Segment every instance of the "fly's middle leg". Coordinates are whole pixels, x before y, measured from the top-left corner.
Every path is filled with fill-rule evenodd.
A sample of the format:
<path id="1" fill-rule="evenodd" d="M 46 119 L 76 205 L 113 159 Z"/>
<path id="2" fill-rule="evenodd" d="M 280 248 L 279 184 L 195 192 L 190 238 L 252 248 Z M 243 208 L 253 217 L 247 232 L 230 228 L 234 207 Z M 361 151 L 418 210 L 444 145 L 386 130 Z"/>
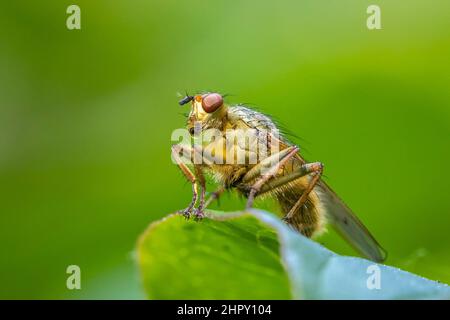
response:
<path id="1" fill-rule="evenodd" d="M 218 200 L 219 200 L 220 197 L 225 190 L 225 188 L 226 187 L 222 186 L 215 191 L 211 193 L 209 197 L 206 201 L 205 204 L 205 208 L 207 208 L 213 201 Z"/>

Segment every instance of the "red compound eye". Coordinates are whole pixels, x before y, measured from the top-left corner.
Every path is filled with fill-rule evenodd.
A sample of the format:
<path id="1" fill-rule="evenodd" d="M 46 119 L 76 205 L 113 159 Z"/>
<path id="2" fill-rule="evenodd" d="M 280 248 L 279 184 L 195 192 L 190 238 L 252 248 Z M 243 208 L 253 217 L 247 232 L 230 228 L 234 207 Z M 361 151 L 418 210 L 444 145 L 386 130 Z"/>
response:
<path id="1" fill-rule="evenodd" d="M 221 106 L 223 105 L 223 99 L 221 95 L 217 93 L 211 93 L 203 97 L 202 102 L 202 106 L 205 112 L 209 113 L 213 113 L 215 111 Z"/>

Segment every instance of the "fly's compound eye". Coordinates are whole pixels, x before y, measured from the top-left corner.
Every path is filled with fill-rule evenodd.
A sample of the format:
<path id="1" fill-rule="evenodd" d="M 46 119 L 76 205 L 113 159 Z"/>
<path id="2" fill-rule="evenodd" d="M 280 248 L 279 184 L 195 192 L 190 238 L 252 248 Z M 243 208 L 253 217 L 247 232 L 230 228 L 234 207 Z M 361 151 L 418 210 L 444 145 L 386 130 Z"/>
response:
<path id="1" fill-rule="evenodd" d="M 223 99 L 221 95 L 217 93 L 211 93 L 203 97 L 202 102 L 202 106 L 205 112 L 209 113 L 213 113 L 215 111 L 221 106 L 223 105 Z"/>

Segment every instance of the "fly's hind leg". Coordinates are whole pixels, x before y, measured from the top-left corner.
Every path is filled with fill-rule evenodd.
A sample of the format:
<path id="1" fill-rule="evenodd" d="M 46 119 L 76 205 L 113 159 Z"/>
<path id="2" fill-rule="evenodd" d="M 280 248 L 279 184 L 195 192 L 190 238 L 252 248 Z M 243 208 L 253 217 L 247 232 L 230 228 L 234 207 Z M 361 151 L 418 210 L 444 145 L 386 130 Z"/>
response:
<path id="1" fill-rule="evenodd" d="M 263 194 L 284 185 L 301 177 L 305 176 L 309 174 L 314 175 L 306 188 L 298 200 L 294 205 L 289 211 L 283 219 L 285 220 L 291 219 L 297 210 L 302 206 L 306 204 L 308 196 L 313 189 L 317 182 L 320 178 L 322 174 L 323 170 L 323 164 L 319 162 L 312 163 L 307 163 L 302 165 L 297 169 L 290 173 L 276 178 L 270 181 L 268 181 L 259 189 L 259 194 Z"/>
<path id="2" fill-rule="evenodd" d="M 307 163 L 302 165 L 298 168 L 290 173 L 276 178 L 271 181 L 269 181 L 265 184 L 261 188 L 259 193 L 260 195 L 273 190 L 288 183 L 297 179 L 298 178 L 305 176 L 309 174 L 315 174 L 320 173 L 316 181 L 311 181 L 312 185 L 308 193 L 313 189 L 323 170 L 323 164 L 319 162 L 312 163 Z"/>
<path id="3" fill-rule="evenodd" d="M 311 173 L 313 176 L 310 181 L 306 189 L 302 194 L 298 200 L 286 215 L 284 219 L 285 220 L 291 219 L 297 210 L 306 204 L 308 197 L 308 196 L 315 186 L 319 180 L 321 176 L 323 171 L 323 167 L 322 163 L 318 162 L 314 163 L 309 164 L 312 171 Z"/>
<path id="4" fill-rule="evenodd" d="M 243 182 L 250 181 L 254 178 L 258 177 L 255 183 L 251 186 L 247 201 L 246 208 L 252 208 L 254 200 L 257 194 L 268 180 L 275 176 L 278 173 L 279 169 L 283 167 L 289 159 L 291 159 L 299 150 L 297 146 L 292 146 L 281 151 L 267 158 L 251 169 L 243 178 Z M 263 168 L 273 161 L 274 159 L 278 159 L 278 161 L 268 169 L 266 173 L 262 173 Z"/>

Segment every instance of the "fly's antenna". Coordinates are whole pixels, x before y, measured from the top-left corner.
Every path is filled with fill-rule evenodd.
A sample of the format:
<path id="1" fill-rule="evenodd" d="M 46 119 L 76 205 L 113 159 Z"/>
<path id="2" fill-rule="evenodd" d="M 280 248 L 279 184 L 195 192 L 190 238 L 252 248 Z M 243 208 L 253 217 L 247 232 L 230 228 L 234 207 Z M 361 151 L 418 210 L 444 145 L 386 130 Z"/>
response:
<path id="1" fill-rule="evenodd" d="M 179 101 L 179 105 L 182 106 L 188 103 L 194 99 L 194 97 L 189 95 L 187 91 L 186 90 L 186 94 L 185 97 L 180 100 Z"/>

